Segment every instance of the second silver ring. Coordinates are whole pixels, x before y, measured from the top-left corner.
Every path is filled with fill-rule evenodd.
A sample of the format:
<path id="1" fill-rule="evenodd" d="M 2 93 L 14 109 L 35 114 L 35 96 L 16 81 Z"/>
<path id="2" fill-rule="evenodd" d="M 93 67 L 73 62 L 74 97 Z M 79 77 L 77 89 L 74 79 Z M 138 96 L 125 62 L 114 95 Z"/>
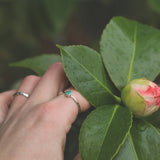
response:
<path id="1" fill-rule="evenodd" d="M 69 90 L 65 91 L 64 92 L 66 97 L 71 97 L 78 106 L 79 110 L 79 114 L 81 111 L 81 107 L 79 103 L 75 97 L 70 93 L 73 93 Z"/>

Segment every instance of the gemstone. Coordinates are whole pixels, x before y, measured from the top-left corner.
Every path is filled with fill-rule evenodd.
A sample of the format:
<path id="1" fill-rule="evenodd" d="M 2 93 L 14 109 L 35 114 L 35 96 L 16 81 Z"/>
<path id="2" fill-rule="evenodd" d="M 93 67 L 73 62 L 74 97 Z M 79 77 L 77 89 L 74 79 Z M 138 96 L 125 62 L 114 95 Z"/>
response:
<path id="1" fill-rule="evenodd" d="M 66 93 L 65 94 L 68 96 L 72 95 L 71 94 L 71 91 L 69 90 L 64 92 Z"/>

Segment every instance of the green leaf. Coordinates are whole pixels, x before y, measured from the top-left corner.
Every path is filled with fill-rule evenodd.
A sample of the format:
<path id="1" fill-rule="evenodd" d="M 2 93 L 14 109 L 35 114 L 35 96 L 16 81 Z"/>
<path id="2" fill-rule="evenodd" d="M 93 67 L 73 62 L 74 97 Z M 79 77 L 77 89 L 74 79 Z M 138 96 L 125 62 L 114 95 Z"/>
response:
<path id="1" fill-rule="evenodd" d="M 148 0 L 149 5 L 153 10 L 159 14 L 160 14 L 160 1 L 158 0 Z"/>
<path id="2" fill-rule="evenodd" d="M 23 60 L 10 64 L 10 66 L 19 67 L 24 67 L 32 70 L 38 74 L 40 76 L 42 76 L 45 72 L 48 67 L 52 64 L 56 62 L 60 62 L 61 60 L 60 56 L 55 54 L 51 54 L 53 55 L 45 55 L 37 56 L 32 58 L 28 58 L 24 60 Z"/>
<path id="3" fill-rule="evenodd" d="M 110 22 L 105 29 L 102 35 L 100 45 L 104 63 L 110 77 L 114 83 L 116 87 L 120 90 L 131 80 L 144 77 L 152 81 L 159 75 L 160 71 L 160 31 L 156 29 L 149 26 L 138 23 L 135 21 L 130 20 L 120 17 L 114 17 Z"/>
<path id="4" fill-rule="evenodd" d="M 160 128 L 160 107 L 159 110 L 155 112 L 151 115 L 144 118 L 144 119 L 155 126 L 155 127 Z"/>
<path id="5" fill-rule="evenodd" d="M 100 54 L 99 54 L 94 50 L 85 46 L 58 46 L 61 50 L 62 61 L 63 63 L 65 72 L 68 78 L 74 87 L 95 107 L 111 103 L 115 103 L 117 97 L 112 93 L 115 92 L 115 87 L 114 89 L 113 85 L 106 75 L 104 67 L 101 58 Z"/>
<path id="6" fill-rule="evenodd" d="M 130 133 L 129 136 L 128 135 L 124 143 L 121 147 L 118 153 L 115 157 L 115 158 L 112 159 L 115 160 L 140 160 L 137 158 L 136 151 L 135 153 L 132 147 L 132 143 L 130 142 L 132 142 L 130 138 Z"/>
<path id="7" fill-rule="evenodd" d="M 125 139 L 129 131 L 132 124 L 132 115 L 130 111 L 128 109 L 118 105 L 108 105 L 100 107 L 99 107 L 93 111 L 91 113 L 87 118 L 82 125 L 80 133 L 80 151 L 82 160 L 109 160 L 113 158 L 118 151 L 121 145 Z"/>
<path id="8" fill-rule="evenodd" d="M 119 152 L 114 159 L 115 160 L 158 160 L 160 156 L 160 147 L 159 149 L 160 143 L 160 133 L 158 129 L 157 129 L 147 122 L 142 120 L 138 120 L 137 118 L 133 124 L 130 133 L 125 142 L 120 149 Z"/>

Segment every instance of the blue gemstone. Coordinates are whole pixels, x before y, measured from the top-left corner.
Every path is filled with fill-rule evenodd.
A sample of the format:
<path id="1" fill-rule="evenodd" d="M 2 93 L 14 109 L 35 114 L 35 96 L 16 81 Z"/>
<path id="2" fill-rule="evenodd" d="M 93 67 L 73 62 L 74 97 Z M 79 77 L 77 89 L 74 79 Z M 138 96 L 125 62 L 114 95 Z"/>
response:
<path id="1" fill-rule="evenodd" d="M 71 91 L 69 90 L 64 92 L 66 93 L 65 94 L 69 96 L 71 95 Z"/>

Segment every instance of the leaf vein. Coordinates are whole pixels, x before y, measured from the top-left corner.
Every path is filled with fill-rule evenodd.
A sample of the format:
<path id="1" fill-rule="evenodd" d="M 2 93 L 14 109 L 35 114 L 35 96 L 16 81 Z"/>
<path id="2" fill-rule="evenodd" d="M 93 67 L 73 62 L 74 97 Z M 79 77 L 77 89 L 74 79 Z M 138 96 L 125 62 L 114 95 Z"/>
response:
<path id="1" fill-rule="evenodd" d="M 102 143 L 100 146 L 102 146 L 106 135 L 107 135 L 107 131 L 109 130 L 111 123 L 117 110 L 119 106 L 120 105 L 116 105 L 113 112 L 110 120 L 108 124 L 108 128 L 107 126 L 104 136 L 105 135 L 103 138 Z M 99 156 L 101 152 L 101 149 L 98 155 L 97 153 L 97 158 L 96 159 L 98 160 Z"/>
<path id="2" fill-rule="evenodd" d="M 133 151 L 135 154 L 135 156 L 136 160 L 139 160 L 137 155 L 133 141 L 130 133 L 129 132 L 129 137 Z"/>
<path id="3" fill-rule="evenodd" d="M 152 124 L 148 122 L 143 119 L 144 124 L 145 123 L 152 128 L 154 129 L 152 130 L 155 130 L 155 133 L 156 131 L 159 136 L 160 134 L 160 133 Z"/>
<path id="4" fill-rule="evenodd" d="M 70 54 L 65 50 L 66 53 L 72 58 L 73 58 L 73 60 L 77 62 L 84 70 L 90 74 L 90 76 L 94 78 L 105 90 L 107 90 L 108 93 L 114 97 L 116 96 L 104 85 L 103 84 L 100 80 L 96 79 L 98 78 L 96 77 L 85 67 L 80 63 L 78 63 L 80 62 L 76 59 Z M 63 48 L 63 50 L 64 50 L 64 49 Z"/>
<path id="5" fill-rule="evenodd" d="M 123 140 L 121 144 L 118 146 L 117 150 L 113 156 L 112 156 L 111 160 L 114 158 L 119 151 L 121 146 L 123 145 L 126 139 L 130 132 L 130 130 L 132 126 L 133 119 L 133 115 L 131 113 L 131 124 L 127 132 L 126 131 L 126 135 L 125 135 Z"/>
<path id="6" fill-rule="evenodd" d="M 131 75 L 133 67 L 134 60 L 135 58 L 136 45 L 136 41 L 137 35 L 136 37 L 137 33 L 137 22 L 136 24 L 134 34 L 134 39 L 133 46 L 133 50 L 132 54 L 131 63 L 129 68 L 128 81 L 127 81 L 128 83 L 131 79 Z"/>

